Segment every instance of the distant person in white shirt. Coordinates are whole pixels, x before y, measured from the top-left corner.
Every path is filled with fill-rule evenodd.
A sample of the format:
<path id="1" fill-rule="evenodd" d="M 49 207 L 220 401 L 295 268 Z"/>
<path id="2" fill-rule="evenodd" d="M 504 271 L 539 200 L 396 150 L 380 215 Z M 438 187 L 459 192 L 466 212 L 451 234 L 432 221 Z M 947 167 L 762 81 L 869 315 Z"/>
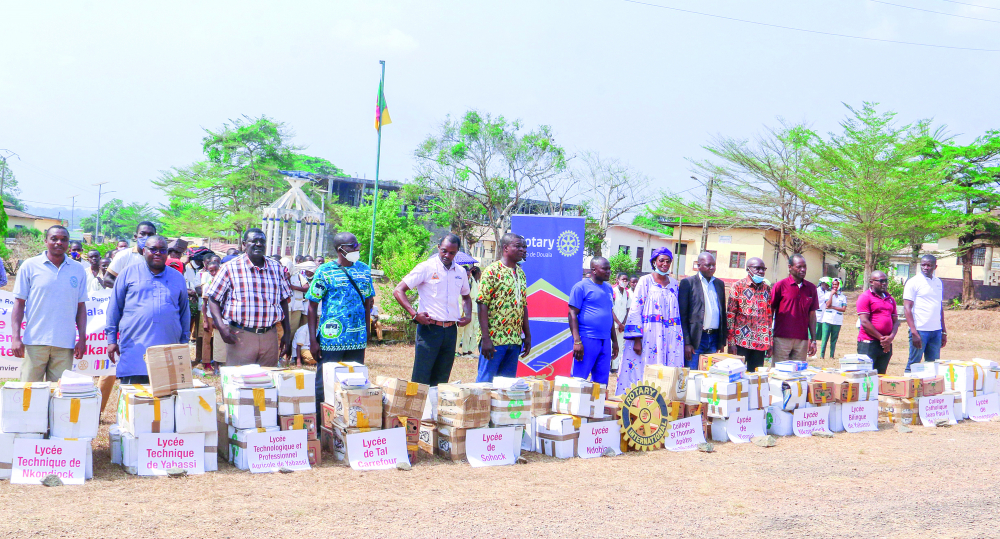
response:
<path id="1" fill-rule="evenodd" d="M 613 313 L 618 322 L 616 328 L 619 350 L 624 350 L 624 321 L 627 320 L 628 311 L 631 301 L 632 291 L 629 285 L 629 278 L 626 273 L 620 272 L 617 276 L 615 286 L 612 287 L 613 295 Z M 612 360 L 612 372 L 616 372 L 620 361 L 620 355 Z"/>
<path id="2" fill-rule="evenodd" d="M 943 312 L 943 285 L 940 279 L 934 275 L 937 265 L 936 256 L 928 254 L 920 258 L 920 272 L 905 283 L 903 296 L 904 315 L 909 328 L 909 356 L 905 372 L 910 372 L 912 365 L 923 361 L 934 361 L 939 359 L 941 349 L 947 345 L 947 335 Z"/>
<path id="3" fill-rule="evenodd" d="M 823 317 L 818 319 L 821 341 L 819 349 L 820 359 L 825 358 L 827 343 L 830 343 L 830 359 L 835 358 L 835 350 L 846 309 L 847 301 L 846 297 L 840 290 L 840 279 L 832 279 L 831 288 L 826 294 L 821 294 L 820 305 Z"/>
<path id="4" fill-rule="evenodd" d="M 436 386 L 449 380 L 455 356 L 458 327 L 465 327 L 472 319 L 472 302 L 466 269 L 453 261 L 460 248 L 460 237 L 449 233 L 439 241 L 437 255 L 417 265 L 398 285 L 393 292 L 394 297 L 417 325 L 416 336 L 415 357 L 411 381 Z M 420 313 L 412 306 L 405 292 L 416 288 L 419 298 Z"/>

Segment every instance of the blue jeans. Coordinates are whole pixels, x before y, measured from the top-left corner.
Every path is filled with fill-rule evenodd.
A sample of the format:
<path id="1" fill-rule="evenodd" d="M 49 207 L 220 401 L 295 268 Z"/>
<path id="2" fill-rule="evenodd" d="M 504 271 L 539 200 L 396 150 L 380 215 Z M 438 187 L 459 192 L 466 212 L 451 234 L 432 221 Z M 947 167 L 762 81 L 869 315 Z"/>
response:
<path id="1" fill-rule="evenodd" d="M 150 382 L 148 375 L 133 375 L 120 377 L 118 379 L 120 385 L 130 385 L 137 384 L 148 385 Z"/>
<path id="2" fill-rule="evenodd" d="M 515 377 L 521 349 L 521 345 L 503 345 L 495 346 L 493 358 L 488 360 L 484 355 L 480 354 L 476 383 L 483 382 L 492 383 L 495 376 L 511 377 Z"/>
<path id="3" fill-rule="evenodd" d="M 906 367 L 905 372 L 909 373 L 912 365 L 924 361 L 934 361 L 939 360 L 942 341 L 942 330 L 937 330 L 933 331 L 918 331 L 921 341 L 921 345 L 919 348 L 914 346 L 911 332 L 909 335 L 909 355 Z"/>
<path id="4" fill-rule="evenodd" d="M 717 333 L 708 334 L 702 333 L 699 345 L 690 358 L 686 363 L 686 367 L 692 370 L 697 370 L 699 365 L 700 355 L 708 353 L 715 353 L 718 351 L 718 347 L 716 343 Z"/>

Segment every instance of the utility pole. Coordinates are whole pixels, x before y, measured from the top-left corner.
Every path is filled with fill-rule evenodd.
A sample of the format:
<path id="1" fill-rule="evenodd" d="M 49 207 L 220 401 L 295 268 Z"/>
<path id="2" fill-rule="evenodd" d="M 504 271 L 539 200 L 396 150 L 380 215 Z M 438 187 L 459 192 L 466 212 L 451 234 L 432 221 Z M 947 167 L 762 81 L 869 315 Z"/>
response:
<path id="1" fill-rule="evenodd" d="M 709 220 L 706 215 L 703 225 L 701 244 L 701 252 L 705 252 L 707 249 L 707 244 L 709 224 Z M 707 190 L 706 213 L 710 213 L 714 180 L 714 176 L 710 176 L 708 181 Z M 691 176 L 691 178 L 697 181 L 697 177 Z"/>
<path id="2" fill-rule="evenodd" d="M 683 217 L 682 215 L 678 215 L 678 228 L 679 236 L 675 255 L 677 262 L 674 266 L 675 272 L 675 276 L 679 281 L 681 262 L 681 255 L 680 250 L 684 247 L 683 240 L 683 225 L 682 221 Z"/>
<path id="3" fill-rule="evenodd" d="M 70 232 L 72 233 L 73 227 L 73 223 L 75 216 L 75 198 L 80 195 L 74 195 L 66 198 L 71 198 L 72 202 L 71 209 L 71 217 L 69 225 Z"/>
<path id="4" fill-rule="evenodd" d="M 0 149 L 0 151 L 6 155 L 0 155 L 0 161 L 2 161 L 3 165 L 2 169 L 0 169 L 0 198 L 3 198 L 5 191 L 6 176 L 8 171 L 7 160 L 10 156 L 19 157 L 17 154 L 9 150 L 4 149 Z"/>
<path id="5" fill-rule="evenodd" d="M 101 202 L 102 186 L 107 183 L 107 181 L 91 184 L 99 187 L 98 201 L 97 206 L 97 214 L 93 242 L 95 244 L 99 243 L 100 231 L 101 207 Z"/>

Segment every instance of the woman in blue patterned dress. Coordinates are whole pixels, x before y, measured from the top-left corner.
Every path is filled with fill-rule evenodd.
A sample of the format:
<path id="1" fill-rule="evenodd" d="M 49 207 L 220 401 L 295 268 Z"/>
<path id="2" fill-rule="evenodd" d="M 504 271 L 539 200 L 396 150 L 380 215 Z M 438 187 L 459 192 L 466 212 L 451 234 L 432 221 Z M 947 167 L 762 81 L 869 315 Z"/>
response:
<path id="1" fill-rule="evenodd" d="M 656 364 L 683 367 L 683 336 L 680 324 L 678 298 L 678 281 L 670 276 L 672 253 L 668 248 L 663 247 L 653 251 L 650 258 L 654 271 L 639 280 L 633 293 L 633 305 L 629 312 L 625 328 L 624 338 L 632 341 L 632 346 L 624 345 L 623 358 L 617 378 L 616 395 L 624 394 L 629 386 L 642 379 L 646 364 Z"/>

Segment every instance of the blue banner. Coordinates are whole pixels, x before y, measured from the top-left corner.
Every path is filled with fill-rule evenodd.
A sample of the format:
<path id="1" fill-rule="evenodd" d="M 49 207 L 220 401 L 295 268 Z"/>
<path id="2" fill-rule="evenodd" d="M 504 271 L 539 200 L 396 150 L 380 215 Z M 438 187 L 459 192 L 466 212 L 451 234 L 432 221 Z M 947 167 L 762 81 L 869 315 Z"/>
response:
<path id="1" fill-rule="evenodd" d="M 511 217 L 511 231 L 526 238 L 527 254 L 522 266 L 527 278 L 527 304 L 532 341 L 532 350 L 526 358 L 522 358 L 517 371 L 518 376 L 544 375 L 550 379 L 556 375 L 570 376 L 572 365 L 572 339 L 568 323 L 568 299 L 572 286 L 582 279 L 583 248 L 585 221 L 583 217 L 538 216 L 533 215 L 516 215 Z"/>

